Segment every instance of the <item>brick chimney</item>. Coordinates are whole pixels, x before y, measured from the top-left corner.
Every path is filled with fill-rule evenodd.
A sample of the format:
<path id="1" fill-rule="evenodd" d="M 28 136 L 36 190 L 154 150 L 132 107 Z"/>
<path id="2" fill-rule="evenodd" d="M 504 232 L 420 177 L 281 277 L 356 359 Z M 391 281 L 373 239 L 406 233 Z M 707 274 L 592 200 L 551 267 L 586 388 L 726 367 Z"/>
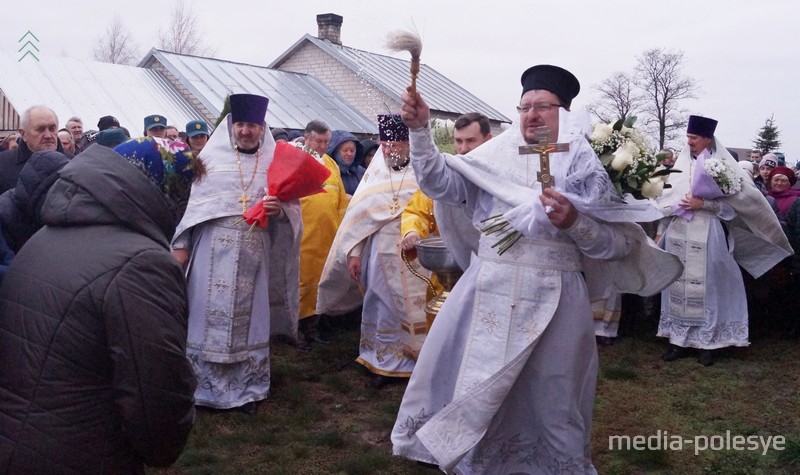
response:
<path id="1" fill-rule="evenodd" d="M 318 26 L 318 39 L 329 40 L 332 44 L 342 45 L 341 38 L 341 28 L 343 21 L 343 17 L 332 13 L 328 13 L 324 14 L 319 14 L 316 18 Z"/>

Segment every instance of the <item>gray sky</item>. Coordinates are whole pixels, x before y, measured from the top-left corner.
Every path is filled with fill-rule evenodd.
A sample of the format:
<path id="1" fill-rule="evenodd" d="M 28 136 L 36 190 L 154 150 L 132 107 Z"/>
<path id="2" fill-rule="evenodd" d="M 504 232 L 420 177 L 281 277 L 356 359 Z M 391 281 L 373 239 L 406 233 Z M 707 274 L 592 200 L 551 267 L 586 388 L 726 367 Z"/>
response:
<path id="1" fill-rule="evenodd" d="M 190 3 L 217 58 L 266 66 L 306 33 L 317 35 L 316 14 L 335 13 L 343 16 L 342 41 L 346 46 L 391 55 L 382 47 L 387 30 L 417 28 L 423 39 L 422 60 L 512 119 L 520 92 L 519 75 L 529 66 L 541 63 L 557 64 L 574 72 L 583 87 L 573 106 L 584 106 L 593 96 L 592 86 L 618 71 L 632 72 L 637 54 L 655 47 L 685 51 L 685 75 L 695 78 L 702 89 L 697 99 L 682 103 L 689 112 L 719 119 L 717 137 L 728 147 L 748 148 L 767 118 L 774 114 L 788 162 L 793 163 L 800 158 L 800 96 L 796 85 L 800 78 L 800 54 L 796 23 L 800 7 L 796 1 L 678 0 L 657 3 L 638 0 L 603 2 L 564 0 L 548 2 L 495 1 L 490 3 L 441 0 L 386 2 L 371 0 L 299 0 L 282 4 L 250 0 L 195 0 Z M 141 56 L 157 44 L 158 30 L 166 25 L 175 0 L 93 1 L 66 2 L 46 0 L 36 3 L 36 13 L 28 15 L 22 6 L 14 7 L 14 19 L 0 30 L 0 51 L 17 52 L 19 39 L 30 29 L 38 38 L 41 54 L 91 59 L 93 46 L 116 14 L 134 35 Z"/>

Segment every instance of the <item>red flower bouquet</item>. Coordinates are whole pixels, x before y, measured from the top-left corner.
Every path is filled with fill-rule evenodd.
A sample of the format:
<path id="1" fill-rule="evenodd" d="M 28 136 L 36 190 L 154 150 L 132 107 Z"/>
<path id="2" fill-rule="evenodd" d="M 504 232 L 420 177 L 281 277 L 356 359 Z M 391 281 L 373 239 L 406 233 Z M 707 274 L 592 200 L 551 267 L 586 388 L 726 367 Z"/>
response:
<path id="1" fill-rule="evenodd" d="M 322 185 L 332 172 L 319 162 L 310 154 L 299 148 L 284 142 L 279 142 L 276 146 L 274 156 L 267 173 L 267 194 L 278 198 L 283 202 L 294 200 L 325 191 Z M 243 216 L 244 221 L 252 227 L 257 225 L 263 229 L 267 226 L 268 217 L 261 201 L 259 201 L 246 212 Z"/>

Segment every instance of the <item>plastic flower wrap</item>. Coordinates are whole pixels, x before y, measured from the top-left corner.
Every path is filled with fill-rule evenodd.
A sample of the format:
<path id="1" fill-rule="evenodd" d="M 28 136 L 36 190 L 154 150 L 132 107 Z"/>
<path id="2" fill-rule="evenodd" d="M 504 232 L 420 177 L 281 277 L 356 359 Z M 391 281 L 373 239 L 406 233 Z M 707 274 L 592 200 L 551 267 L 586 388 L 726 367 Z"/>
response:
<path id="1" fill-rule="evenodd" d="M 312 156 L 302 149 L 281 141 L 276 146 L 273 160 L 268 169 L 266 194 L 277 197 L 283 202 L 299 199 L 303 197 L 325 192 L 323 185 L 330 175 L 330 170 L 320 163 Z M 243 218 L 246 223 L 252 226 L 266 227 L 268 218 L 261 200 L 244 213 Z"/>
<path id="2" fill-rule="evenodd" d="M 645 137 L 641 131 L 633 127 L 637 117 L 630 117 L 621 119 L 609 124 L 599 123 L 595 125 L 589 141 L 601 161 L 617 191 L 621 195 L 630 194 L 637 199 L 655 198 L 663 194 L 663 189 L 671 186 L 665 181 L 670 173 L 680 172 L 680 170 L 669 169 L 659 166 L 663 157 L 649 153 L 647 149 Z"/>
<path id="3" fill-rule="evenodd" d="M 739 192 L 742 188 L 742 176 L 722 158 L 711 157 L 707 150 L 697 156 L 695 170 L 691 185 L 691 195 L 696 198 L 709 199 L 714 199 Z M 692 220 L 694 213 L 690 210 L 682 207 L 675 203 L 672 207 L 673 214 L 680 216 L 688 220 Z"/>
<path id="4" fill-rule="evenodd" d="M 725 160 L 718 158 L 707 158 L 703 164 L 703 168 L 714 181 L 723 195 L 728 195 L 738 193 L 742 188 L 742 178 Z M 703 197 L 698 195 L 698 197 Z"/>

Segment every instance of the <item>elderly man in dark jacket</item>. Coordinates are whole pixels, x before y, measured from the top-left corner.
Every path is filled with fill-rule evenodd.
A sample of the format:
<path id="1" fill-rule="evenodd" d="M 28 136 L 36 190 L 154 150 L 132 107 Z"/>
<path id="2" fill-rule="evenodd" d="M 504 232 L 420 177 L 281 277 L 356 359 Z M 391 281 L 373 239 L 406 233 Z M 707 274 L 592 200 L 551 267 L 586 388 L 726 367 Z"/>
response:
<path id="1" fill-rule="evenodd" d="M 149 138 L 125 142 L 114 150 L 94 144 L 60 170 L 40 213 L 45 226 L 30 239 L 13 260 L 0 290 L 0 473 L 144 473 L 144 465 L 167 466 L 179 457 L 193 425 L 195 376 L 186 355 L 187 303 L 183 270 L 169 253 L 169 241 L 182 214 L 195 168 L 202 165 L 172 144 Z"/>
<path id="2" fill-rule="evenodd" d="M 49 108 L 42 106 L 33 106 L 24 112 L 21 118 L 19 131 L 20 135 L 19 145 L 16 149 L 0 152 L 0 194 L 14 187 L 22 169 L 33 153 L 48 150 L 65 153 L 62 145 L 57 136 L 58 127 L 56 114 Z M 72 154 L 66 154 L 68 158 L 72 158 Z"/>

